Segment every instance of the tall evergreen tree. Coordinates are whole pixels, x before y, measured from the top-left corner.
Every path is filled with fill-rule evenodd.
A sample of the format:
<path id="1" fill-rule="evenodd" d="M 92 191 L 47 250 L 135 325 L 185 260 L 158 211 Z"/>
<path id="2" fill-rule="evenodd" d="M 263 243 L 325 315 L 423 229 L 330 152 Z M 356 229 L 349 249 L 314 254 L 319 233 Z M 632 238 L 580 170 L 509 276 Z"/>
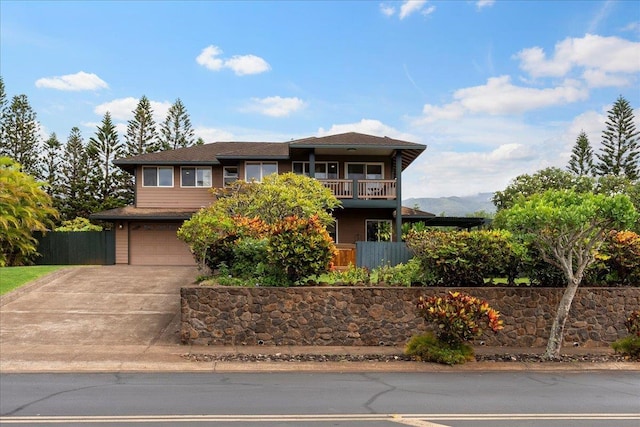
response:
<path id="1" fill-rule="evenodd" d="M 7 102 L 8 104 L 5 88 L 4 81 L 0 75 L 0 147 L 3 147 L 5 144 L 5 120 L 7 108 Z"/>
<path id="2" fill-rule="evenodd" d="M 606 127 L 602 134 L 602 145 L 601 154 L 596 154 L 599 162 L 596 166 L 598 175 L 624 175 L 632 180 L 640 178 L 640 144 L 638 136 L 640 133 L 635 128 L 633 111 L 628 101 L 620 95 L 609 112 L 608 110 L 608 117 L 605 123 Z"/>
<path id="3" fill-rule="evenodd" d="M 112 163 L 117 158 L 122 156 L 124 151 L 111 117 L 110 113 L 106 112 L 101 124 L 97 129 L 95 136 L 90 138 L 87 148 L 87 152 L 91 161 L 91 177 L 92 191 L 100 209 L 108 209 L 120 206 L 123 204 L 119 199 L 124 186 L 124 177 Z"/>
<path id="4" fill-rule="evenodd" d="M 62 146 L 54 131 L 44 143 L 44 147 L 41 164 L 42 168 L 41 172 L 42 178 L 48 185 L 43 189 L 51 196 L 55 198 L 59 190 L 60 182 L 59 184 L 61 159 L 60 153 Z"/>
<path id="5" fill-rule="evenodd" d="M 581 131 L 577 138 L 576 142 L 573 148 L 571 157 L 567 169 L 574 174 L 580 176 L 593 176 L 594 172 L 593 155 L 593 151 L 590 145 L 587 134 L 583 131 Z"/>
<path id="6" fill-rule="evenodd" d="M 163 151 L 166 150 L 192 146 L 195 142 L 194 132 L 192 128 L 188 112 L 180 99 L 177 99 L 174 104 L 170 107 L 165 121 L 161 124 L 160 133 L 158 140 Z"/>
<path id="7" fill-rule="evenodd" d="M 146 96 L 142 96 L 134 112 L 134 118 L 128 121 L 127 131 L 125 137 L 126 155 L 131 156 L 158 151 L 160 148 L 157 142 L 157 137 L 156 124 L 153 118 L 153 111 L 150 102 Z"/>
<path id="8" fill-rule="evenodd" d="M 56 206 L 60 212 L 62 220 L 69 220 L 79 217 L 87 217 L 94 209 L 94 203 L 93 198 L 89 190 L 89 172 L 90 168 L 88 155 L 83 140 L 81 133 L 78 127 L 73 127 L 68 137 L 65 147 L 60 169 L 61 171 L 59 193 L 56 199 Z"/>
<path id="9" fill-rule="evenodd" d="M 13 97 L 12 101 L 4 114 L 2 126 L 4 130 L 0 148 L 0 155 L 4 155 L 13 159 L 17 162 L 22 165 L 22 171 L 37 178 L 41 178 L 38 167 L 39 157 L 39 125 L 36 119 L 36 114 L 30 105 L 26 95 L 18 95 Z"/>

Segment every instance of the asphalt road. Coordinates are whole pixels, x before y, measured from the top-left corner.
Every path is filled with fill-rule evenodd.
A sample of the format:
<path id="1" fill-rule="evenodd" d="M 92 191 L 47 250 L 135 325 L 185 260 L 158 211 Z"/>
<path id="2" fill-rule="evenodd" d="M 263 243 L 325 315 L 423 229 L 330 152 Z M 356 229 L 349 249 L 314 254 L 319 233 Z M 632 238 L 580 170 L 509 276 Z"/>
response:
<path id="1" fill-rule="evenodd" d="M 198 425 L 271 427 L 276 426 L 296 426 L 397 427 L 405 425 L 423 427 L 446 426 L 581 426 L 640 426 L 640 371 L 598 371 L 594 372 L 579 372 L 406 373 L 240 373 L 218 374 L 209 373 L 161 374 L 5 374 L 0 376 L 0 425 L 133 425 Z"/>

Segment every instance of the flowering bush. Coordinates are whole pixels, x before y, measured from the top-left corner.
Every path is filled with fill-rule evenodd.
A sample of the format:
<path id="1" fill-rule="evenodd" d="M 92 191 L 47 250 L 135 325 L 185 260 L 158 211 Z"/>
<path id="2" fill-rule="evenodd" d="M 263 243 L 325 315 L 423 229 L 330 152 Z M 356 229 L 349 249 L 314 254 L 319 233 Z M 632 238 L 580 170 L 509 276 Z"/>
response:
<path id="1" fill-rule="evenodd" d="M 480 336 L 486 327 L 495 333 L 503 328 L 503 322 L 500 318 L 499 312 L 489 306 L 487 302 L 478 298 L 458 292 L 449 292 L 446 296 L 420 297 L 417 306 L 421 313 L 427 320 L 435 323 L 438 328 L 436 334 L 439 340 L 453 344 L 468 341 Z"/>

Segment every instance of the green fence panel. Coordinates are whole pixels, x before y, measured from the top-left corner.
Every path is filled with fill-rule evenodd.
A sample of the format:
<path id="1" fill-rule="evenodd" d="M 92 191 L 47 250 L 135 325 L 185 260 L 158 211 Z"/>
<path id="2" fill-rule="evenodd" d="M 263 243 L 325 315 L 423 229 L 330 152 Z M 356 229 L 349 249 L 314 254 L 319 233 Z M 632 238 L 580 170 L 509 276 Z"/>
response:
<path id="1" fill-rule="evenodd" d="M 365 267 L 369 269 L 373 269 L 385 265 L 395 266 L 401 263 L 405 263 L 412 258 L 413 255 L 404 242 L 370 242 L 360 241 L 356 243 L 356 265 L 359 267 Z"/>
<path id="2" fill-rule="evenodd" d="M 38 251 L 40 255 L 34 262 L 39 265 L 110 265 L 115 264 L 115 232 L 112 230 L 97 232 L 50 232 L 44 235 L 39 233 L 34 236 L 39 240 Z"/>

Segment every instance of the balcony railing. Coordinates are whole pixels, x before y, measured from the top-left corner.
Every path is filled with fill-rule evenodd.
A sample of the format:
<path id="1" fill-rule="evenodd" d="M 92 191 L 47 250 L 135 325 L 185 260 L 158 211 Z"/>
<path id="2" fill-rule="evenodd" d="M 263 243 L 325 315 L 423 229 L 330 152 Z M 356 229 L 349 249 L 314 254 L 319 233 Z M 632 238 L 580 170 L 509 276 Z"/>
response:
<path id="1" fill-rule="evenodd" d="M 341 179 L 321 180 L 324 186 L 330 189 L 337 199 L 379 199 L 392 200 L 396 198 L 396 180 L 361 180 Z"/>

